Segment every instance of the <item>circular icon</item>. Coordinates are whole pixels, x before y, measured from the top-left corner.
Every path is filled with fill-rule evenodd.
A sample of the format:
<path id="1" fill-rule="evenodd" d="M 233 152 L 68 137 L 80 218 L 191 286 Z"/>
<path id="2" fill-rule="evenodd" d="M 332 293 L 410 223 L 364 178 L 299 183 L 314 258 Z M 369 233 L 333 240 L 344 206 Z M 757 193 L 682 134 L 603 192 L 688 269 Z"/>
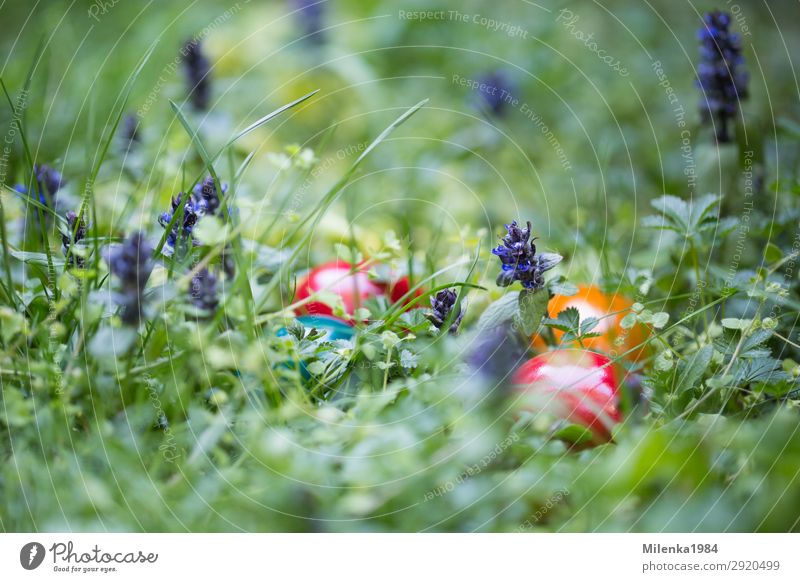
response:
<path id="1" fill-rule="evenodd" d="M 27 570 L 33 570 L 40 566 L 45 557 L 45 549 L 43 545 L 37 542 L 30 542 L 23 546 L 20 552 L 20 562 L 23 568 Z"/>

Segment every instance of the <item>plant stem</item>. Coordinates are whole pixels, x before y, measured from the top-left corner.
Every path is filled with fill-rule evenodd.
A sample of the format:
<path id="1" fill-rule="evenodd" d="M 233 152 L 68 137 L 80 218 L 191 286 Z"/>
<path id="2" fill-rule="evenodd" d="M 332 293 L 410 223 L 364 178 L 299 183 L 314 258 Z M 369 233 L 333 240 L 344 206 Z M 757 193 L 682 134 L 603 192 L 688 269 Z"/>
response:
<path id="1" fill-rule="evenodd" d="M 392 351 L 393 347 L 388 347 L 385 363 L 384 377 L 383 382 L 382 391 L 386 391 L 388 380 L 389 371 L 390 367 L 389 366 L 391 358 Z"/>

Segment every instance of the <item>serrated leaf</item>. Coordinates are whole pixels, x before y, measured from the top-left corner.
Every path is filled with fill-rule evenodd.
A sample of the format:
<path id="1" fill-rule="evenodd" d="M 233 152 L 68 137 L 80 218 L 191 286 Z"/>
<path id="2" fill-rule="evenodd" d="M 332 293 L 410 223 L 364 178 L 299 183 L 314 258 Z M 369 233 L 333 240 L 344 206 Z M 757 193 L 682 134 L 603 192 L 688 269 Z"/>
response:
<path id="1" fill-rule="evenodd" d="M 752 358 L 763 357 L 771 352 L 766 348 L 762 349 L 757 349 L 763 344 L 773 335 L 773 331 L 761 329 L 755 332 L 745 339 L 740 349 L 740 355 L 743 357 L 748 357 Z"/>
<path id="2" fill-rule="evenodd" d="M 758 330 L 744 339 L 739 349 L 738 356 L 744 358 L 756 359 L 770 356 L 771 352 L 767 347 L 761 347 L 772 335 L 772 330 Z M 717 351 L 726 356 L 732 356 L 736 350 L 740 337 L 738 332 L 727 330 L 723 337 L 717 338 L 714 342 L 714 346 Z"/>
<path id="3" fill-rule="evenodd" d="M 594 317 L 590 317 L 580 322 L 580 335 L 583 337 L 587 337 L 592 330 L 599 324 L 598 318 Z M 591 334 L 594 335 L 600 335 L 598 334 Z"/>
<path id="4" fill-rule="evenodd" d="M 580 321 L 580 313 L 576 307 L 568 307 L 557 314 L 556 318 L 549 318 L 544 321 L 545 325 L 564 332 L 567 332 L 579 329 Z"/>
<path id="5" fill-rule="evenodd" d="M 662 216 L 654 216 L 652 215 L 644 217 L 641 221 L 641 223 L 644 228 L 652 228 L 664 230 L 670 230 L 680 234 L 685 233 L 685 230 L 678 227 L 673 223 L 667 220 Z"/>
<path id="6" fill-rule="evenodd" d="M 673 228 L 684 232 L 688 229 L 691 213 L 689 206 L 686 202 L 677 196 L 669 195 L 664 195 L 652 201 L 651 204 L 656 210 L 660 212 L 663 218 L 662 222 Z"/>
<path id="7" fill-rule="evenodd" d="M 762 382 L 771 383 L 788 380 L 792 377 L 782 370 L 781 362 L 768 356 L 767 358 L 751 359 L 737 359 L 731 371 L 735 383 L 740 384 L 748 384 L 754 382 Z"/>
<path id="8" fill-rule="evenodd" d="M 637 314 L 637 320 L 645 324 L 652 324 L 653 319 L 654 315 L 652 311 L 648 309 L 644 309 Z"/>
<path id="9" fill-rule="evenodd" d="M 705 221 L 709 220 L 713 223 L 716 217 L 711 213 L 720 201 L 720 197 L 714 194 L 705 194 L 689 202 L 690 216 L 688 223 L 691 231 L 699 228 Z"/>
<path id="10" fill-rule="evenodd" d="M 294 319 L 287 327 L 288 333 L 299 341 L 302 340 L 305 334 L 305 329 L 302 323 Z"/>
<path id="11" fill-rule="evenodd" d="M 648 216 L 642 222 L 643 226 L 671 230 L 683 235 L 688 238 L 692 238 L 704 230 L 717 228 L 717 216 L 713 211 L 718 204 L 721 198 L 713 194 L 707 194 L 687 201 L 672 195 L 665 195 L 652 201 L 652 206 L 660 212 L 660 216 Z"/>

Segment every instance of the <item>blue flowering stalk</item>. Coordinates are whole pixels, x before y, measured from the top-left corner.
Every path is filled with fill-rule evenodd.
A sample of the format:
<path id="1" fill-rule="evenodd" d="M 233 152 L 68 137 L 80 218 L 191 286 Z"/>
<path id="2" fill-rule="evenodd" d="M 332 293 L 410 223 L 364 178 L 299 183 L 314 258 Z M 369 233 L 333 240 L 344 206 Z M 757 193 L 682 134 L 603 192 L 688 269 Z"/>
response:
<path id="1" fill-rule="evenodd" d="M 700 109 L 703 120 L 714 125 L 718 142 L 729 142 L 731 138 L 729 123 L 736 115 L 740 101 L 748 97 L 748 76 L 743 67 L 744 63 L 739 35 L 729 31 L 731 16 L 726 12 L 714 11 L 704 15 L 704 26 L 697 31 L 700 42 L 700 61 L 698 65 L 698 77 L 696 84 L 703 94 L 700 100 Z"/>
<path id="2" fill-rule="evenodd" d="M 222 269 L 225 274 L 228 280 L 232 280 L 235 278 L 236 270 L 235 260 L 232 254 L 230 245 L 227 245 L 223 250 L 221 254 L 221 259 Z"/>
<path id="3" fill-rule="evenodd" d="M 75 245 L 85 238 L 86 234 L 86 225 L 82 216 L 76 228 L 77 216 L 75 212 L 69 211 L 66 216 L 66 220 L 68 229 L 66 233 L 61 233 L 62 243 L 62 250 L 65 257 L 67 257 L 68 266 L 82 268 L 84 267 L 84 258 L 76 255 L 74 251 Z M 75 233 L 73 238 L 73 232 Z"/>
<path id="4" fill-rule="evenodd" d="M 513 94 L 516 89 L 513 81 L 507 73 L 498 70 L 485 74 L 478 79 L 479 84 L 478 93 L 480 98 L 493 114 L 500 116 L 504 115 L 508 106 L 513 101 Z"/>
<path id="5" fill-rule="evenodd" d="M 175 214 L 182 205 L 183 213 L 181 218 L 176 221 L 168 235 L 163 248 L 163 252 L 167 255 L 172 255 L 179 243 L 184 243 L 187 241 L 193 241 L 192 236 L 192 232 L 199 218 L 198 208 L 194 199 L 190 196 L 187 202 L 183 203 L 184 193 L 181 193 L 171 199 L 171 210 L 160 215 L 158 221 L 161 226 L 166 229 L 172 221 Z"/>
<path id="6" fill-rule="evenodd" d="M 219 303 L 217 291 L 217 277 L 206 269 L 202 269 L 191 280 L 189 291 L 190 302 L 205 316 L 211 316 L 216 310 Z"/>
<path id="7" fill-rule="evenodd" d="M 201 43 L 197 40 L 190 40 L 184 44 L 181 52 L 184 57 L 184 70 L 187 82 L 189 98 L 194 108 L 202 111 L 207 110 L 210 103 L 211 91 L 210 64 L 202 50 Z"/>
<path id="8" fill-rule="evenodd" d="M 107 248 L 104 257 L 110 271 L 117 279 L 119 283 L 119 290 L 114 296 L 115 301 L 121 308 L 121 316 L 123 323 L 133 326 L 137 325 L 143 318 L 143 299 L 144 289 L 153 268 L 153 263 L 151 257 L 153 250 L 152 246 L 147 242 L 143 233 L 136 233 L 129 236 L 122 244 Z"/>
<path id="9" fill-rule="evenodd" d="M 200 215 L 215 215 L 221 204 L 221 198 L 213 178 L 209 176 L 196 185 L 193 190 L 193 199 L 195 207 L 195 211 Z M 222 183 L 222 195 L 227 191 L 227 185 Z"/>
<path id="10" fill-rule="evenodd" d="M 48 205 L 48 199 L 52 200 L 55 195 L 65 183 L 62 174 L 46 164 L 34 164 L 33 169 L 34 178 L 36 182 L 36 188 L 40 204 Z M 26 185 L 18 184 L 14 188 L 19 194 L 28 195 L 28 189 Z"/>
<path id="11" fill-rule="evenodd" d="M 544 273 L 559 264 L 562 259 L 559 255 L 551 253 L 536 254 L 536 247 L 531 239 L 531 224 L 528 220 L 526 228 L 520 228 L 515 220 L 511 224 L 505 224 L 507 235 L 501 238 L 502 244 L 493 249 L 492 253 L 501 259 L 502 269 L 496 280 L 497 285 L 503 287 L 509 286 L 515 281 L 519 281 L 525 289 L 534 290 L 541 289 L 544 285 Z"/>
<path id="12" fill-rule="evenodd" d="M 126 148 L 130 148 L 139 143 L 141 139 L 139 132 L 139 120 L 137 116 L 132 114 L 127 114 L 123 120 L 120 133 L 120 137 Z"/>
<path id="13" fill-rule="evenodd" d="M 457 295 L 455 291 L 450 289 L 445 289 L 430 297 L 432 311 L 425 316 L 437 329 L 441 330 L 451 313 L 455 305 L 457 299 Z M 448 330 L 450 334 L 455 334 L 458 330 L 459 326 L 464 315 L 464 310 L 462 307 L 457 315 Z"/>

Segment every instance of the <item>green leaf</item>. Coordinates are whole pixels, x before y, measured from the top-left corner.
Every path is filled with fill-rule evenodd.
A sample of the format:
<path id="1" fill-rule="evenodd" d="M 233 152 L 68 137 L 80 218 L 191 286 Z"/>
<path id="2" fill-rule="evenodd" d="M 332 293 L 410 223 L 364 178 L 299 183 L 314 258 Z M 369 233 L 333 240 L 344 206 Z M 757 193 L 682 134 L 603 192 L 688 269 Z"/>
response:
<path id="1" fill-rule="evenodd" d="M 706 194 L 690 201 L 689 204 L 690 217 L 688 223 L 691 231 L 697 231 L 704 223 L 708 222 L 712 223 L 716 221 L 716 217 L 711 213 L 721 200 L 719 196 L 712 194 Z"/>
<path id="2" fill-rule="evenodd" d="M 564 332 L 568 332 L 574 330 L 578 330 L 580 325 L 580 313 L 576 307 L 569 307 L 559 312 L 556 318 L 549 318 L 544 321 L 545 325 Z"/>
<path id="3" fill-rule="evenodd" d="M 20 251 L 10 248 L 9 252 L 11 256 L 25 263 L 47 267 L 48 265 L 48 259 L 46 253 L 27 251 Z M 65 259 L 59 259 L 53 258 L 53 265 L 56 266 L 63 267 L 65 263 Z"/>
<path id="4" fill-rule="evenodd" d="M 585 338 L 599 323 L 598 318 L 594 317 L 590 317 L 581 321 L 580 330 L 580 335 Z M 598 334 L 591 334 L 594 335 L 600 335 Z"/>
<path id="5" fill-rule="evenodd" d="M 656 358 L 654 364 L 654 369 L 659 372 L 665 372 L 671 370 L 674 365 L 674 361 L 671 352 L 667 351 L 662 351 Z"/>
<path id="6" fill-rule="evenodd" d="M 314 361 L 306 366 L 309 373 L 315 376 L 318 376 L 323 374 L 325 370 L 325 364 L 320 361 Z"/>
<path id="7" fill-rule="evenodd" d="M 477 327 L 478 331 L 485 331 L 513 323 L 519 311 L 519 291 L 513 291 L 506 294 L 496 301 L 490 304 L 480 317 L 477 323 Z"/>
<path id="8" fill-rule="evenodd" d="M 620 327 L 624 329 L 630 329 L 636 324 L 637 318 L 637 313 L 630 312 L 624 316 L 620 322 Z"/>
<path id="9" fill-rule="evenodd" d="M 769 349 L 761 346 L 774 334 L 771 330 L 759 330 L 744 338 L 738 351 L 738 357 L 753 359 L 767 357 L 771 354 Z M 722 337 L 718 338 L 714 341 L 714 346 L 717 351 L 726 356 L 732 356 L 739 344 L 740 336 L 739 332 L 727 331 Z"/>
<path id="10" fill-rule="evenodd" d="M 193 230 L 193 235 L 201 244 L 209 246 L 215 246 L 223 244 L 227 241 L 228 235 L 228 226 L 221 221 L 217 216 L 207 216 L 198 222 Z"/>
<path id="11" fill-rule="evenodd" d="M 723 328 L 742 331 L 749 329 L 752 324 L 752 319 L 724 318 L 720 321 Z"/>
<path id="12" fill-rule="evenodd" d="M 575 424 L 567 424 L 553 433 L 553 438 L 565 441 L 577 445 L 586 444 L 592 442 L 594 438 L 592 432 L 588 428 Z"/>
<path id="13" fill-rule="evenodd" d="M 552 295 L 557 295 L 567 297 L 573 296 L 577 294 L 579 290 L 577 286 L 565 280 L 562 276 L 550 282 L 548 286 L 549 290 Z"/>
<path id="14" fill-rule="evenodd" d="M 576 339 L 584 339 L 598 336 L 600 334 L 594 333 L 589 333 L 598 325 L 599 321 L 596 317 L 590 317 L 581 321 L 580 313 L 576 307 L 569 307 L 560 312 L 555 319 L 545 319 L 543 323 L 553 328 L 565 332 L 561 342 L 570 342 Z"/>
<path id="15" fill-rule="evenodd" d="M 670 228 L 678 232 L 686 232 L 688 229 L 691 213 L 690 209 L 687 203 L 682 199 L 672 195 L 665 195 L 652 201 L 651 204 L 656 210 L 660 212 L 661 216 L 647 217 L 646 222 L 646 226 L 654 226 L 664 228 Z"/>
<path id="16" fill-rule="evenodd" d="M 722 198 L 713 194 L 707 194 L 687 201 L 672 195 L 666 195 L 652 201 L 652 206 L 659 212 L 661 216 L 648 216 L 643 221 L 643 225 L 647 227 L 671 230 L 688 238 L 693 238 L 704 230 L 716 228 L 717 217 L 714 211 Z"/>
<path id="17" fill-rule="evenodd" d="M 3 390 L 3 405 L 0 411 L 0 425 L 18 429 L 26 426 L 26 425 L 35 423 L 34 406 L 34 399 L 26 399 L 18 389 L 12 388 Z"/>
<path id="18" fill-rule="evenodd" d="M 660 312 L 653 314 L 650 321 L 650 325 L 657 329 L 661 329 L 665 327 L 669 320 L 669 314 L 666 312 Z"/>
<path id="19" fill-rule="evenodd" d="M 519 314 L 519 319 L 523 332 L 529 336 L 537 332 L 547 311 L 547 307 L 549 300 L 549 295 L 548 291 L 544 289 L 538 290 L 527 290 L 520 292 L 518 296 Z"/>
<path id="20" fill-rule="evenodd" d="M 767 243 L 764 253 L 765 260 L 769 263 L 775 263 L 779 261 L 783 258 L 783 253 L 781 249 L 775 244 L 770 242 L 771 243 Z"/>
<path id="21" fill-rule="evenodd" d="M 96 360 L 100 361 L 113 362 L 115 359 L 124 357 L 133 345 L 138 335 L 136 331 L 128 327 L 117 328 L 107 327 L 101 327 L 90 342 L 88 348 L 90 353 Z"/>
<path id="22" fill-rule="evenodd" d="M 677 383 L 678 390 L 682 392 L 688 390 L 695 388 L 707 370 L 712 358 L 714 348 L 710 345 L 706 345 L 679 364 Z"/>
<path id="23" fill-rule="evenodd" d="M 782 369 L 782 365 L 780 361 L 770 357 L 755 359 L 737 359 L 731 371 L 735 384 L 749 384 L 753 382 L 775 383 L 785 381 L 792 377 Z"/>

